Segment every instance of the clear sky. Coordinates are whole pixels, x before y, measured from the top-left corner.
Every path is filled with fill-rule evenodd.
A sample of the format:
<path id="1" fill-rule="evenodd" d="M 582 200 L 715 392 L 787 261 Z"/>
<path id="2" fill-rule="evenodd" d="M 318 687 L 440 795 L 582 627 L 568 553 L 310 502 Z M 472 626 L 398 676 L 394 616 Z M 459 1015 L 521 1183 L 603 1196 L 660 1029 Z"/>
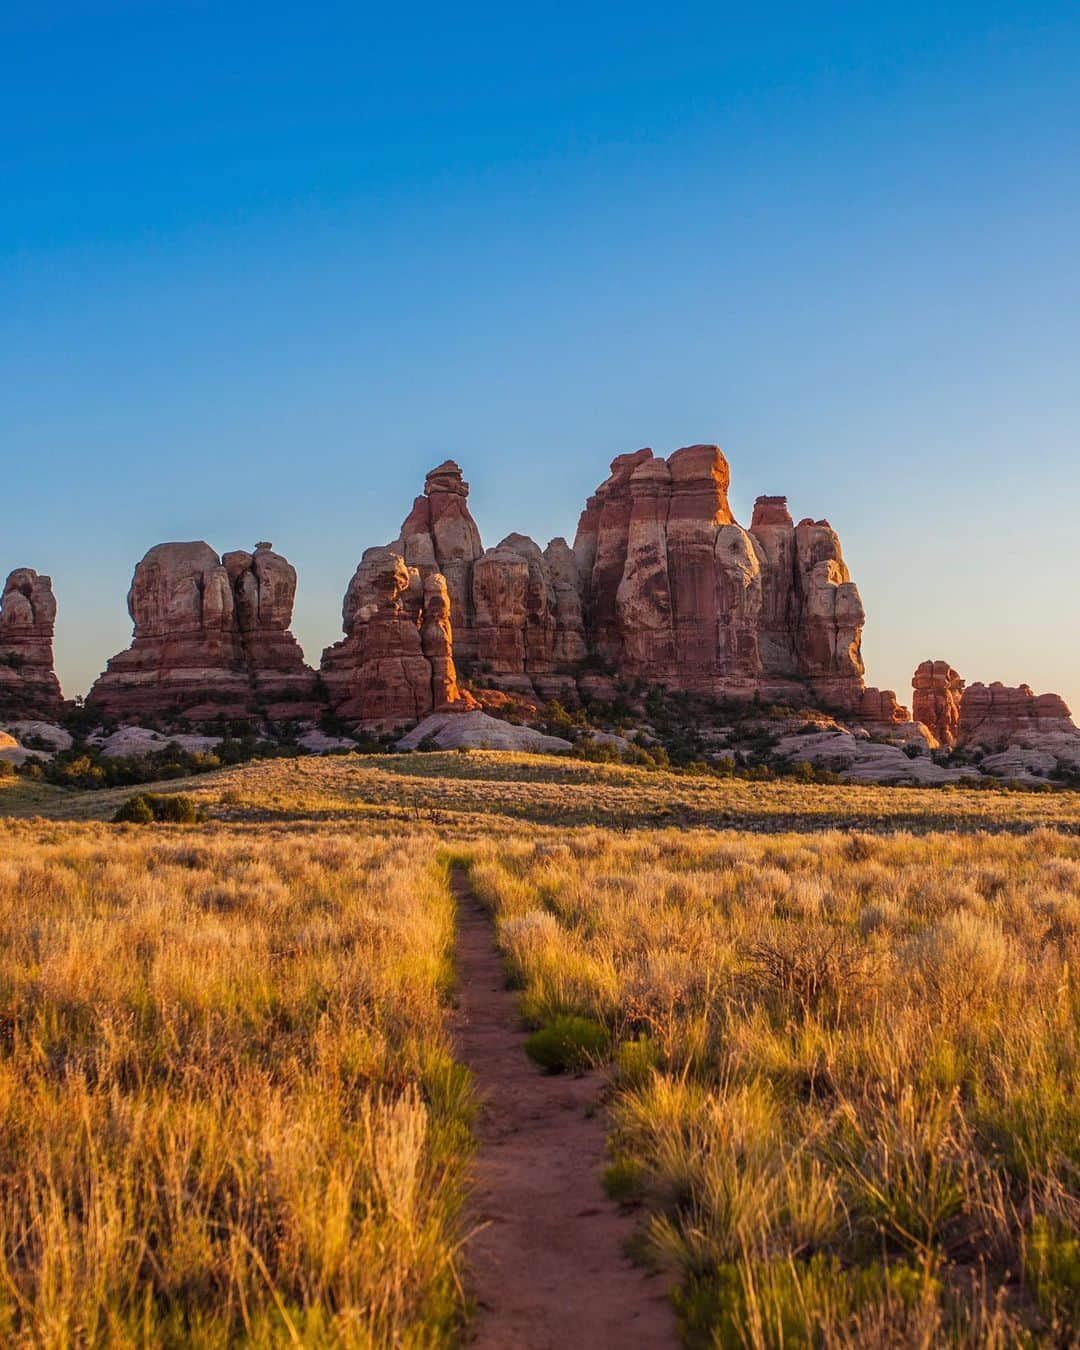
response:
<path id="1" fill-rule="evenodd" d="M 1080 712 L 1080 5 L 1074 3 L 640 4 L 412 4 L 0 0 L 0 574 L 19 564 L 52 573 L 59 603 L 57 661 L 67 694 L 79 694 L 131 634 L 124 601 L 134 562 L 159 540 L 204 538 L 220 552 L 270 538 L 301 573 L 294 627 L 312 661 L 340 632 L 340 598 L 363 548 L 393 538 L 427 468 L 449 455 L 463 463 L 486 544 L 511 531 L 572 537 L 581 504 L 617 452 L 717 440 L 732 463 L 732 506 L 745 524 L 756 494 L 787 492 L 794 516 L 827 516 L 838 530 L 869 615 L 864 644 L 869 681 L 907 694 L 913 665 L 926 656 L 948 658 L 964 676 L 1058 690 Z"/>

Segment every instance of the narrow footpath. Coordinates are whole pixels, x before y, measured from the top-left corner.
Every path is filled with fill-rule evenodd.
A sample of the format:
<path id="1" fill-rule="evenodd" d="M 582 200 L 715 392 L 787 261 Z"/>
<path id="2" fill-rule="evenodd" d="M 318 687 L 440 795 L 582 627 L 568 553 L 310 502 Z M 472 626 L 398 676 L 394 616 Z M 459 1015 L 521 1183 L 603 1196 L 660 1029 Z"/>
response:
<path id="1" fill-rule="evenodd" d="M 677 1346 L 674 1318 L 666 1298 L 664 1279 L 646 1274 L 625 1256 L 624 1249 L 634 1230 L 634 1220 L 605 1197 L 600 1180 L 605 1164 L 606 1117 L 599 1104 L 600 1076 L 545 1076 L 526 1058 L 516 995 L 505 987 L 504 965 L 494 946 L 491 920 L 470 890 L 464 869 L 456 868 L 451 878 L 458 909 L 457 960 L 459 995 L 454 1031 L 459 1055 L 475 1074 L 481 1099 L 471 1221 L 480 1229 L 467 1246 L 477 1311 L 470 1344 L 483 1350 L 656 1350 Z"/>

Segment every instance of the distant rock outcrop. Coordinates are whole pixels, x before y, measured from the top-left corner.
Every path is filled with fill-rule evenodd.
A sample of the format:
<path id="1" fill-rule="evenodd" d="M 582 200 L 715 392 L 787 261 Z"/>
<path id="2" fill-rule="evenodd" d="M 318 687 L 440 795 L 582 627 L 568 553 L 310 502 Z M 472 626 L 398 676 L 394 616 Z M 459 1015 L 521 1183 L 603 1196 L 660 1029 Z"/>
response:
<path id="1" fill-rule="evenodd" d="M 684 691 L 720 696 L 814 699 L 853 710 L 863 691 L 860 639 L 864 616 L 857 589 L 851 581 L 836 534 L 826 521 L 793 523 L 783 497 L 759 497 L 748 531 L 735 522 L 727 498 L 730 474 L 726 458 L 714 444 L 679 449 L 664 462 L 646 448 L 614 459 L 609 477 L 590 498 L 580 520 L 574 548 L 582 583 L 587 646 L 622 675 Z"/>
<path id="2" fill-rule="evenodd" d="M 966 685 L 956 670 L 944 661 L 923 660 L 913 675 L 915 716 L 927 726 L 944 749 L 969 752 L 961 757 L 966 763 L 974 759 L 982 773 L 1034 785 L 1080 774 L 1080 734 L 1063 699 L 1055 693 L 1036 695 L 1027 684 L 1011 687 L 998 682 Z"/>
<path id="3" fill-rule="evenodd" d="M 835 533 L 826 521 L 793 522 L 783 497 L 759 497 L 749 530 L 736 524 L 727 499 L 729 467 L 718 446 L 695 444 L 660 460 L 648 448 L 618 457 L 582 514 L 572 550 L 561 537 L 544 548 L 517 532 L 486 551 L 468 508 L 468 486 L 457 463 L 448 460 L 431 471 L 389 551 L 418 579 L 403 584 L 380 610 L 375 632 L 350 648 L 350 603 L 346 603 L 346 642 L 328 650 L 323 669 L 332 704 L 354 720 L 382 722 L 420 706 L 426 673 L 409 663 L 414 640 L 399 627 L 402 615 L 417 623 L 421 609 L 405 592 L 418 594 L 432 574 L 445 576 L 456 665 L 474 677 L 526 698 L 614 697 L 617 679 L 713 696 L 820 702 L 876 720 L 884 730 L 911 721 L 892 694 L 864 690 L 860 649 L 863 610 Z"/>
<path id="4" fill-rule="evenodd" d="M 937 741 L 930 729 L 917 718 L 913 722 L 911 713 L 906 706 L 899 704 L 894 691 L 868 687 L 863 690 L 850 714 L 852 721 L 873 733 L 903 740 L 921 740 L 929 747 L 932 740 L 936 749 Z"/>
<path id="5" fill-rule="evenodd" d="M 267 542 L 259 542 L 251 553 L 244 551 L 227 552 L 222 559 L 234 594 L 236 621 L 239 630 L 244 662 L 250 678 L 255 712 L 271 721 L 285 721 L 314 716 L 322 705 L 316 690 L 316 674 L 304 663 L 303 652 L 290 630 L 298 577 L 292 565 Z"/>
<path id="6" fill-rule="evenodd" d="M 924 660 L 913 674 L 913 716 L 927 726 L 941 746 L 951 749 L 956 745 L 959 727 L 961 701 L 964 690 L 964 681 L 946 661 Z"/>
<path id="7" fill-rule="evenodd" d="M 333 712 L 355 726 L 390 729 L 450 707 L 471 707 L 476 705 L 458 690 L 454 658 L 454 637 L 450 622 L 451 606 L 446 577 L 432 567 L 423 575 L 390 546 L 366 549 L 349 586 L 343 606 L 344 639 L 322 653 L 322 676 Z"/>
<path id="8" fill-rule="evenodd" d="M 464 481 L 460 467 L 451 459 L 427 473 L 423 495 L 416 498 L 411 511 L 403 523 L 399 539 L 389 546 L 422 576 L 438 571 L 444 576 L 451 605 L 457 653 L 464 661 L 472 658 L 474 636 L 472 581 L 472 566 L 483 552 L 479 531 L 468 509 L 469 485 Z"/>
<path id="9" fill-rule="evenodd" d="M 987 747 L 1009 742 L 1019 736 L 1035 734 L 1061 734 L 1072 737 L 1078 734 L 1068 707 L 1059 695 L 1052 693 L 1036 695 L 1027 684 L 1011 688 L 999 682 L 989 684 L 975 683 L 964 689 L 960 704 L 957 735 L 958 745 Z"/>
<path id="10" fill-rule="evenodd" d="M 699 443 L 660 459 L 648 447 L 617 457 L 581 515 L 572 549 L 561 537 L 544 547 L 516 532 L 486 550 L 469 508 L 469 487 L 452 459 L 432 468 L 392 544 L 365 551 L 343 602 L 344 637 L 322 654 L 322 691 L 289 630 L 297 578 L 294 569 L 267 544 L 219 556 L 204 542 L 159 545 L 139 563 L 128 599 L 135 629 L 132 646 L 112 659 L 88 697 L 92 706 L 127 721 L 179 716 L 191 721 L 312 719 L 326 705 L 351 726 L 390 729 L 444 710 L 476 709 L 461 683 L 467 675 L 481 697 L 511 698 L 528 708 L 550 698 L 616 700 L 656 687 L 711 698 L 826 707 L 872 740 L 910 749 L 1002 744 L 1019 731 L 1064 733 L 1072 724 L 1060 700 L 998 685 L 970 687 L 944 662 L 923 662 L 914 675 L 914 719 L 892 691 L 866 687 L 861 650 L 864 609 L 835 531 L 826 519 L 793 521 L 784 496 L 758 496 L 748 528 L 736 522 L 728 500 L 730 468 L 718 446 Z M 39 643 L 36 668 L 51 671 L 48 580 L 17 572 L 8 583 L 0 632 L 29 623 L 26 640 Z M 0 692 L 15 683 L 19 656 L 0 672 Z M 35 583 L 44 597 L 35 612 Z"/>
<path id="11" fill-rule="evenodd" d="M 305 666 L 299 645 L 288 630 L 296 587 L 296 571 L 266 543 L 258 544 L 253 553 L 235 551 L 220 558 L 205 541 L 155 545 L 137 565 L 127 600 L 134 627 L 133 645 L 111 659 L 86 700 L 104 714 L 126 720 L 181 717 L 196 723 L 217 720 L 291 720 L 315 715 L 319 709 L 315 673 Z"/>
<path id="12" fill-rule="evenodd" d="M 61 688 L 54 669 L 53 636 L 57 609 L 50 578 L 28 568 L 19 568 L 8 576 L 0 596 L 0 715 L 52 719 L 62 715 L 64 704 Z"/>
<path id="13" fill-rule="evenodd" d="M 423 578 L 435 571 L 444 574 L 451 607 L 455 658 L 461 666 L 480 676 L 491 676 L 503 689 L 546 697 L 574 694 L 574 671 L 586 654 L 581 585 L 576 558 L 564 539 L 555 539 L 543 550 L 528 537 L 514 533 L 486 552 L 467 504 L 468 486 L 457 463 L 448 460 L 427 474 L 424 495 L 416 498 L 397 539 L 389 547 Z"/>

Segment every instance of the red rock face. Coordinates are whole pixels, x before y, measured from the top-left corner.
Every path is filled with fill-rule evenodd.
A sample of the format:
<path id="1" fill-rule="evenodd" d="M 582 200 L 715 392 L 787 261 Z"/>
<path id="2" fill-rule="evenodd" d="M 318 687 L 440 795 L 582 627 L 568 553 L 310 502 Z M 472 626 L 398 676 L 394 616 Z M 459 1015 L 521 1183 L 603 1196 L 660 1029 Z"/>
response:
<path id="1" fill-rule="evenodd" d="M 1052 693 L 1037 695 L 1025 684 L 1012 688 L 995 681 L 989 685 L 976 682 L 965 689 L 961 698 L 957 734 L 957 745 L 992 747 L 1023 733 L 1076 732 L 1069 708 L 1059 695 Z"/>
<path id="2" fill-rule="evenodd" d="M 796 639 L 800 613 L 800 600 L 797 585 L 798 568 L 794 523 L 788 510 L 786 496 L 757 497 L 749 529 L 761 556 L 762 598 L 758 632 L 758 647 L 763 670 L 770 672 L 783 672 L 797 669 Z"/>
<path id="3" fill-rule="evenodd" d="M 749 531 L 736 524 L 728 502 L 729 466 L 717 446 L 697 445 L 678 450 L 665 462 L 647 448 L 614 458 L 609 476 L 585 505 L 572 551 L 561 538 L 542 551 L 532 540 L 515 533 L 485 552 L 467 506 L 468 487 L 452 460 L 428 473 L 423 496 L 417 498 L 392 548 L 421 578 L 438 571 L 446 577 L 457 660 L 473 672 L 525 697 L 569 697 L 600 681 L 613 693 L 612 677 L 582 670 L 596 657 L 621 676 L 698 693 L 823 700 L 849 711 L 858 707 L 863 690 L 860 638 L 864 616 L 857 589 L 850 579 L 836 534 L 825 521 L 803 520 L 796 528 L 781 496 L 759 498 Z M 883 717 L 892 726 L 896 715 L 891 708 Z"/>
<path id="4" fill-rule="evenodd" d="M 459 656 L 464 660 L 472 659 L 474 646 L 473 629 L 472 567 L 483 551 L 479 532 L 466 504 L 470 487 L 463 479 L 461 468 L 449 459 L 426 475 L 424 496 L 416 498 L 397 541 L 391 545 L 410 567 L 416 567 L 421 575 L 438 570 L 445 577 L 452 610 Z"/>
<path id="5" fill-rule="evenodd" d="M 720 695 L 819 698 L 846 709 L 855 708 L 863 690 L 860 638 L 865 614 L 844 562 L 838 538 L 827 522 L 803 521 L 795 528 L 782 497 L 759 498 L 749 532 L 735 522 L 727 500 L 729 467 L 718 447 L 698 444 L 675 452 L 665 463 L 647 450 L 613 460 L 611 475 L 589 501 L 581 518 L 574 550 L 584 586 L 586 644 L 624 675 L 678 689 Z"/>
<path id="6" fill-rule="evenodd" d="M 663 460 L 650 457 L 634 466 L 629 477 L 629 513 L 624 540 L 610 540 L 612 565 L 622 562 L 614 592 L 614 607 L 603 642 L 597 635 L 597 647 L 622 656 L 631 671 L 671 665 L 675 657 L 673 627 L 673 599 L 668 550 L 668 524 L 673 490 L 670 468 Z M 594 582 L 601 589 L 609 584 L 608 578 L 593 571 Z"/>
<path id="7" fill-rule="evenodd" d="M 179 716 L 198 723 L 213 720 L 289 720 L 316 716 L 320 708 L 314 672 L 305 666 L 299 646 L 288 630 L 296 587 L 296 571 L 267 544 L 259 544 L 253 553 L 237 551 L 220 558 L 204 541 L 159 545 L 151 549 L 136 568 L 127 603 L 135 631 L 131 647 L 111 659 L 86 700 L 105 715 L 127 720 L 157 720 Z"/>
<path id="8" fill-rule="evenodd" d="M 827 521 L 802 520 L 795 530 L 796 571 L 795 580 L 796 609 L 793 632 L 798 671 L 808 677 L 816 696 L 844 710 L 854 707 L 861 695 L 864 669 L 860 652 L 861 634 L 865 616 L 860 597 L 844 562 L 839 539 Z"/>
<path id="9" fill-rule="evenodd" d="M 852 712 L 855 720 L 868 729 L 887 733 L 897 727 L 910 724 L 912 719 L 911 714 L 907 707 L 899 704 L 894 691 L 870 687 L 863 690 Z"/>
<path id="10" fill-rule="evenodd" d="M 222 560 L 231 581 L 245 664 L 252 683 L 256 708 L 273 722 L 316 717 L 321 710 L 314 672 L 305 664 L 301 647 L 289 630 L 297 587 L 297 571 L 267 543 L 258 543 L 253 553 L 236 551 L 225 554 Z"/>
<path id="11" fill-rule="evenodd" d="M 540 686 L 561 692 L 560 681 L 572 681 L 569 672 L 585 655 L 581 586 L 576 559 L 563 539 L 553 540 L 545 551 L 525 536 L 512 533 L 495 548 L 485 550 L 467 504 L 468 488 L 457 465 L 449 460 L 427 474 L 424 495 L 417 498 L 392 549 L 423 578 L 437 571 L 445 577 L 453 629 L 455 658 L 483 675 L 497 676 L 508 687 L 533 696 Z"/>
<path id="12" fill-rule="evenodd" d="M 586 585 L 589 638 L 596 651 L 607 660 L 617 661 L 621 656 L 623 647 L 617 600 L 619 586 L 626 568 L 633 503 L 630 484 L 631 476 L 638 467 L 653 458 L 652 450 L 645 448 L 634 453 L 616 457 L 612 462 L 610 476 L 597 490 L 586 509 L 586 514 L 595 519 L 595 543 L 575 539 L 574 553 L 579 556 L 592 549 L 593 561 Z"/>
<path id="13" fill-rule="evenodd" d="M 918 666 L 913 676 L 913 715 L 915 720 L 926 725 L 941 745 L 950 749 L 956 746 L 959 728 L 961 699 L 964 691 L 964 681 L 946 661 L 925 660 Z"/>
<path id="14" fill-rule="evenodd" d="M 0 595 L 0 714 L 9 717 L 34 717 L 46 720 L 59 716 L 65 705 L 54 667 L 53 642 L 56 608 L 50 578 L 27 568 L 14 570 L 8 577 Z"/>
<path id="15" fill-rule="evenodd" d="M 432 570 L 423 576 L 390 547 L 366 550 L 348 589 L 343 608 L 344 639 L 323 653 L 322 674 L 332 711 L 354 726 L 391 729 L 446 708 L 475 706 L 458 690 L 453 656 L 452 607 L 444 576 Z"/>

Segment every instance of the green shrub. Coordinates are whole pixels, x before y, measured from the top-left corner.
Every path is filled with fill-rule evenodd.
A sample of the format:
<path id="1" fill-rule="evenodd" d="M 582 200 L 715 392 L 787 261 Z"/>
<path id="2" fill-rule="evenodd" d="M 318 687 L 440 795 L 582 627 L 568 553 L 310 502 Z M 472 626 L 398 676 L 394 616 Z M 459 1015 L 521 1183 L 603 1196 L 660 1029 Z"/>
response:
<path id="1" fill-rule="evenodd" d="M 1034 1290 L 1041 1310 L 1049 1317 L 1063 1317 L 1071 1324 L 1080 1324 L 1080 1240 L 1062 1224 L 1037 1215 L 1032 1226 L 1025 1255 L 1025 1273 Z"/>
<path id="2" fill-rule="evenodd" d="M 608 1047 L 609 1039 L 605 1028 L 593 1020 L 577 1016 L 563 1015 L 555 1018 L 547 1025 L 529 1036 L 525 1044 L 526 1054 L 547 1073 L 584 1070 L 594 1060 L 602 1056 Z"/>
<path id="3" fill-rule="evenodd" d="M 192 798 L 182 795 L 139 794 L 126 800 L 114 815 L 113 822 L 142 824 L 157 823 L 190 824 L 199 822 L 203 817 Z"/>
<path id="4" fill-rule="evenodd" d="M 161 796 L 148 793 L 146 798 L 153 813 L 155 821 L 163 823 L 179 823 L 184 824 L 197 823 L 202 817 L 193 799 L 184 795 Z"/>
<path id="5" fill-rule="evenodd" d="M 646 1169 L 639 1160 L 626 1156 L 615 1159 L 604 1171 L 602 1180 L 604 1189 L 609 1198 L 621 1204 L 635 1204 L 641 1199 L 643 1192 L 643 1185 Z"/>
<path id="6" fill-rule="evenodd" d="M 148 824 L 153 822 L 155 818 L 153 811 L 145 795 L 137 795 L 129 798 L 118 808 L 112 819 L 114 823 Z"/>
<path id="7" fill-rule="evenodd" d="M 632 1088 L 641 1085 L 649 1079 L 659 1062 L 659 1051 L 655 1042 L 649 1036 L 642 1034 L 635 1039 L 621 1042 L 616 1050 L 616 1067 L 618 1080 L 620 1087 Z"/>

